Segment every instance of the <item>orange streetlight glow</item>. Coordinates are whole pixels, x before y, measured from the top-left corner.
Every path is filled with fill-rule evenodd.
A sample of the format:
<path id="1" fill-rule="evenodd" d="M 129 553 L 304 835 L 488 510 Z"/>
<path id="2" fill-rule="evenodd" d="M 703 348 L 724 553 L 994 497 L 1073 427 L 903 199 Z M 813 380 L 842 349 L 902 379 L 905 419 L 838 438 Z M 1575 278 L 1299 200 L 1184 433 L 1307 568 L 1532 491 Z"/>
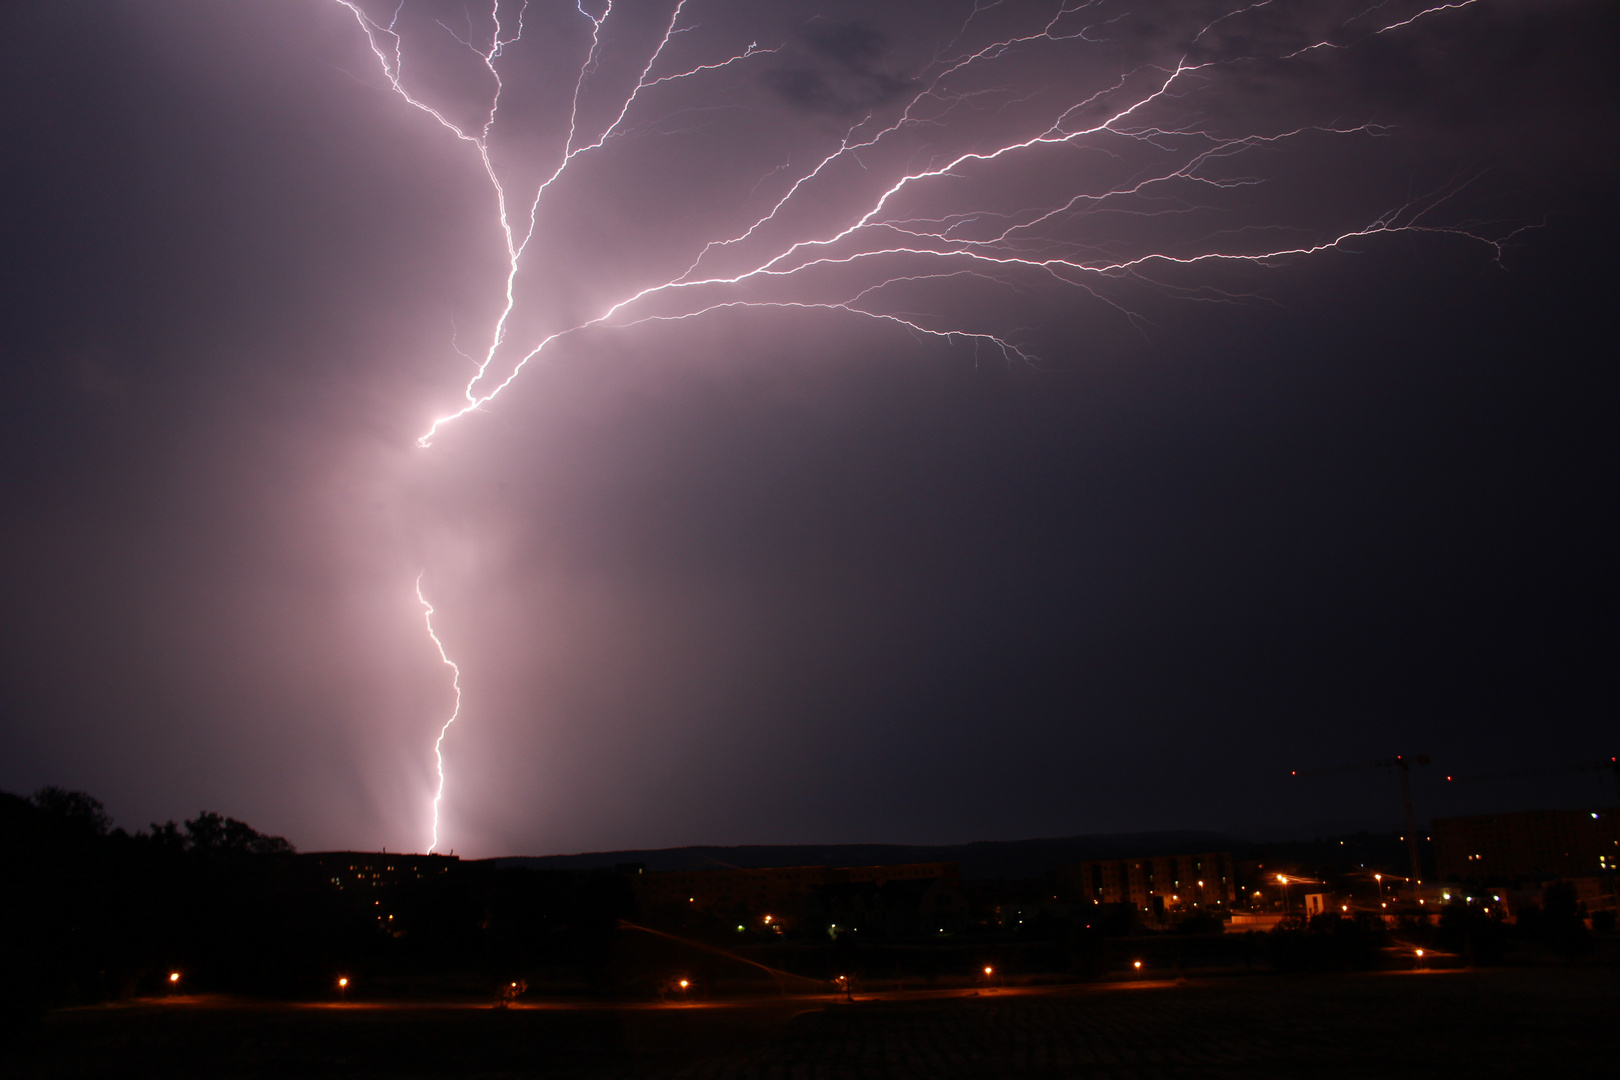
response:
<path id="1" fill-rule="evenodd" d="M 350 981 L 345 977 L 341 977 L 336 981 L 340 989 L 345 989 Z"/>
<path id="2" fill-rule="evenodd" d="M 993 974 L 993 968 L 990 966 L 985 966 L 983 970 L 984 974 L 988 976 Z"/>
<path id="3" fill-rule="evenodd" d="M 168 981 L 172 984 L 178 983 L 180 976 L 180 972 L 171 972 L 168 976 Z"/>
<path id="4" fill-rule="evenodd" d="M 1133 967 L 1138 970 L 1142 968 L 1142 961 L 1137 960 L 1133 962 Z"/>

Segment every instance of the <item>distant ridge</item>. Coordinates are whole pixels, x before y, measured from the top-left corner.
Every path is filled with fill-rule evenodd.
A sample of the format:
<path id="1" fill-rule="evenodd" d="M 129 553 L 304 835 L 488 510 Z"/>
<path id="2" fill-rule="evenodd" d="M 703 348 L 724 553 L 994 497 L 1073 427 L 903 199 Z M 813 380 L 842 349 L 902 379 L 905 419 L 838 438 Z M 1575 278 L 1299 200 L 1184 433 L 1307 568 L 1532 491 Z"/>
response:
<path id="1" fill-rule="evenodd" d="M 488 864 L 546 870 L 576 870 L 610 868 L 622 863 L 642 863 L 648 871 L 671 871 L 729 867 L 746 868 L 816 865 L 847 866 L 946 861 L 958 863 L 963 878 L 1036 878 L 1063 863 L 1093 859 L 1141 857 L 1245 848 L 1247 843 L 1225 834 L 1205 831 L 1178 831 L 1095 835 L 1009 841 L 986 841 L 948 845 L 865 844 L 705 846 L 541 856 L 515 856 L 481 860 Z"/>

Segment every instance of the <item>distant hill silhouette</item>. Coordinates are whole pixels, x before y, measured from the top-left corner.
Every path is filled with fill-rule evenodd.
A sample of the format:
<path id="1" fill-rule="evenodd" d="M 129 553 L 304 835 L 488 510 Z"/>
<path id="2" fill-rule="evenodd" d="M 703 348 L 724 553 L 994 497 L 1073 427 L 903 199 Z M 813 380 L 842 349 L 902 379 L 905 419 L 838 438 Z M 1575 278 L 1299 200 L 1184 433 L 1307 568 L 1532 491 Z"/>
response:
<path id="1" fill-rule="evenodd" d="M 1077 836 L 1009 841 L 986 841 L 948 845 L 860 844 L 703 846 L 539 856 L 519 856 L 482 860 L 490 864 L 545 870 L 572 870 L 610 868 L 622 863 L 643 863 L 649 872 L 728 867 L 747 868 L 816 865 L 848 866 L 949 861 L 958 863 L 961 875 L 967 878 L 1029 878 L 1039 876 L 1063 863 L 1093 859 L 1141 857 L 1245 848 L 1245 841 L 1206 830 Z"/>

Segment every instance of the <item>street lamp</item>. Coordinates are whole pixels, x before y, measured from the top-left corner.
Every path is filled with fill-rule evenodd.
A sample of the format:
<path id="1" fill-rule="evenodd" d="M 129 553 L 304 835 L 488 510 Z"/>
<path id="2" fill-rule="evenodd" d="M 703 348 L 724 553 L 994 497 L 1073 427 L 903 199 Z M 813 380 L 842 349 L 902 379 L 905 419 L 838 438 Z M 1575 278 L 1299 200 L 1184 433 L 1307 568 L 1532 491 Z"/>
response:
<path id="1" fill-rule="evenodd" d="M 350 980 L 345 976 L 337 978 L 337 986 L 340 992 L 340 998 L 346 1000 L 346 990 Z"/>

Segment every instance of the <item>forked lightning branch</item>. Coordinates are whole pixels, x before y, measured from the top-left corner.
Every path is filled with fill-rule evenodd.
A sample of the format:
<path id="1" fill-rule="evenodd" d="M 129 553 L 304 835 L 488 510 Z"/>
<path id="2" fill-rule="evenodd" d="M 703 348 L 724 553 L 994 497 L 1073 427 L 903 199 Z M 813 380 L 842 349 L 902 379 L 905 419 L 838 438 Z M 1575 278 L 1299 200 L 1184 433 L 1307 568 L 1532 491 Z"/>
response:
<path id="1" fill-rule="evenodd" d="M 647 6 L 619 0 L 555 0 L 581 27 L 566 78 L 573 88 L 549 162 L 523 186 L 495 146 L 506 133 L 512 65 L 535 62 L 519 46 L 538 3 L 497 0 L 465 29 L 437 27 L 474 56 L 489 95 L 475 122 L 454 119 L 450 104 L 435 101 L 406 47 L 406 2 L 335 0 L 353 16 L 390 90 L 465 146 L 489 184 L 490 225 L 505 246 L 504 290 L 461 402 L 434 419 L 418 442 L 426 448 L 443 429 L 496 400 L 538 358 L 590 334 L 669 322 L 721 318 L 731 311 L 808 312 L 899 329 L 925 345 L 964 346 L 1012 363 L 1039 359 L 1028 331 L 994 323 L 995 305 L 952 304 L 961 289 L 1055 291 L 1098 303 L 1112 317 L 1135 321 L 1130 289 L 1220 301 L 1218 285 L 1188 288 L 1184 276 L 1240 263 L 1268 268 L 1392 234 L 1455 236 L 1479 245 L 1484 258 L 1499 258 L 1511 227 L 1495 231 L 1447 217 L 1449 200 L 1466 177 L 1386 208 L 1347 227 L 1326 221 L 1303 239 L 1297 222 L 1174 232 L 1186 209 L 1265 182 L 1233 171 L 1232 163 L 1301 139 L 1376 139 L 1390 132 L 1374 122 L 1290 125 L 1280 130 L 1226 130 L 1209 119 L 1222 74 L 1260 65 L 1306 64 L 1387 35 L 1440 25 L 1475 0 L 1426 6 L 1389 4 L 1354 10 L 1320 36 L 1267 55 L 1239 55 L 1211 44 L 1228 30 L 1287 5 L 1239 2 L 1189 33 L 1173 60 L 1124 68 L 1098 85 L 1040 85 L 1045 111 L 1035 119 L 952 137 L 1023 56 L 1058 56 L 1076 69 L 1104 50 L 1133 15 L 1124 5 L 1094 2 L 1006 5 L 975 0 L 941 38 L 948 44 L 905 81 L 901 97 L 860 116 L 803 159 L 757 177 L 760 206 L 696 245 L 665 280 L 636 280 L 646 266 L 625 267 L 623 292 L 583 319 L 545 326 L 524 340 L 513 337 L 525 311 L 521 281 L 561 257 L 537 240 L 537 226 L 570 171 L 673 107 L 669 95 L 770 63 L 788 44 L 769 40 L 692 59 L 693 36 L 702 37 L 702 0 L 659 4 L 662 33 L 648 36 L 615 98 L 602 108 L 603 64 L 617 21 L 644 18 Z M 439 844 L 439 810 L 445 794 L 444 742 L 461 709 L 460 673 L 438 637 L 418 578 L 417 592 L 433 644 L 451 670 L 455 703 L 434 744 L 436 774 L 429 852 Z M 1121 180 L 1099 182 L 1100 170 L 1053 171 L 1051 150 L 1082 147 L 1117 159 L 1134 148 L 1144 163 Z M 1047 200 L 1031 206 L 973 199 L 1041 169 Z M 1138 240 L 1087 236 L 1084 225 L 1103 214 L 1144 223 Z M 858 168 L 871 197 L 830 219 L 806 208 L 844 205 L 827 193 L 845 189 Z M 988 32 L 1022 9 L 1028 24 L 1012 34 Z M 932 289 L 938 302 L 919 306 Z"/>

